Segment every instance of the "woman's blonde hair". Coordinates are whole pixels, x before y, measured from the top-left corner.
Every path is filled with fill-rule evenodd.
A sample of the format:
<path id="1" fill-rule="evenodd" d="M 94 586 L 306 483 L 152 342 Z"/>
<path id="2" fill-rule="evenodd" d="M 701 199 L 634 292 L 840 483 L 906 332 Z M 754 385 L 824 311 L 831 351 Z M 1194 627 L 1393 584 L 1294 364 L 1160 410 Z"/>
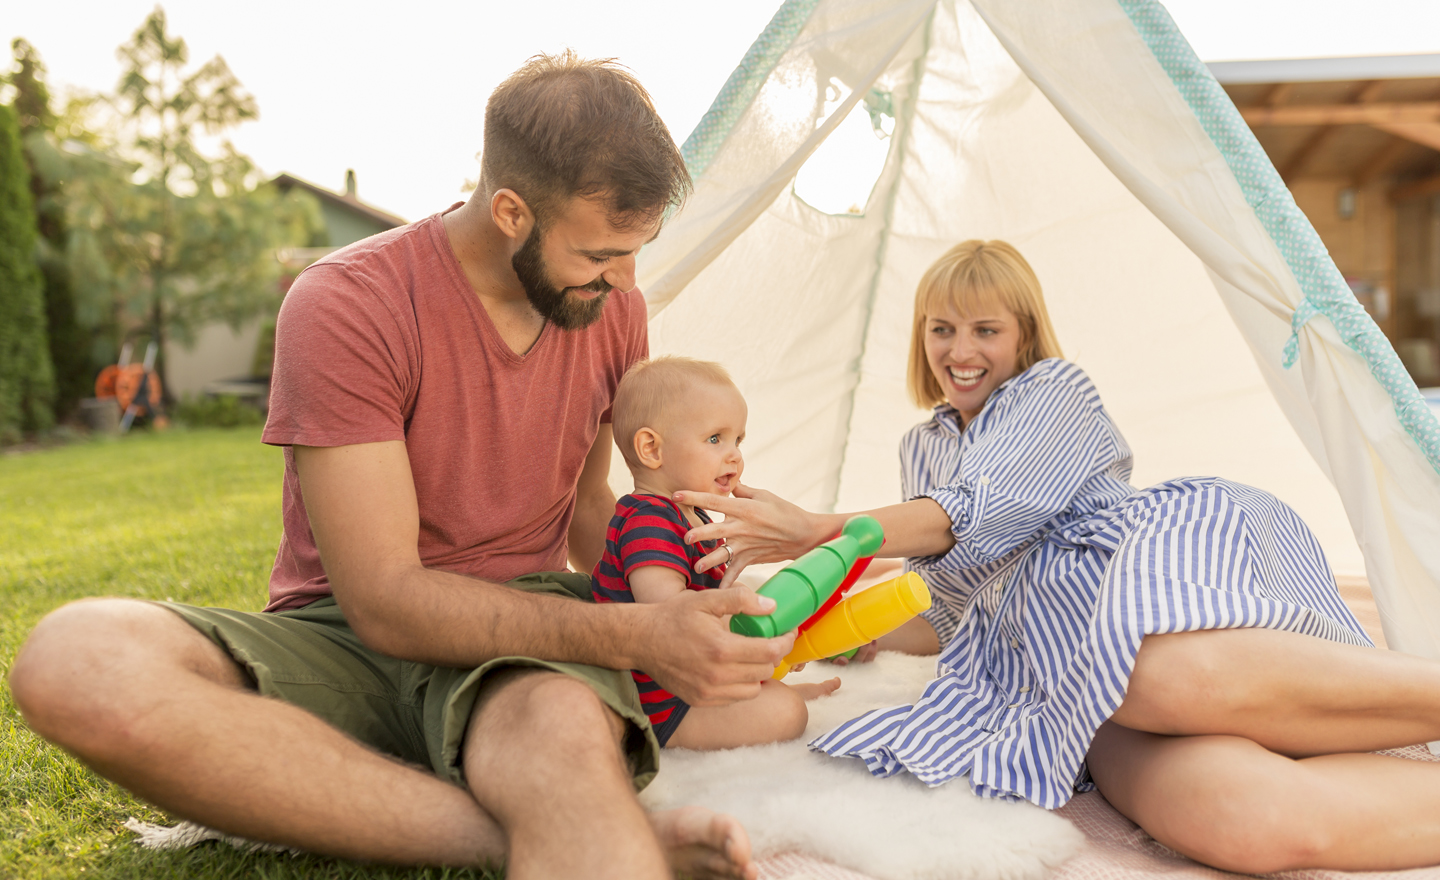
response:
<path id="1" fill-rule="evenodd" d="M 930 369 L 925 348 L 925 327 L 928 316 L 952 310 L 964 318 L 996 304 L 1001 305 L 1017 317 L 1021 335 L 1016 372 L 1024 371 L 1041 359 L 1063 356 L 1045 305 L 1039 281 L 1032 268 L 1015 247 L 1004 241 L 985 241 L 974 239 L 955 245 L 927 269 L 917 288 L 907 382 L 910 397 L 922 408 L 931 408 L 945 399 L 942 388 Z"/>

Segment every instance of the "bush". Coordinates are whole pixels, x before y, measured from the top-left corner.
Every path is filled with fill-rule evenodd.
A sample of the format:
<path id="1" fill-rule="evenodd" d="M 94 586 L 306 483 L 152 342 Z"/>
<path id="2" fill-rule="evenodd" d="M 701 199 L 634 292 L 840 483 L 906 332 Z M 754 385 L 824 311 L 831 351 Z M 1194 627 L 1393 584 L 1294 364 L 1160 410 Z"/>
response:
<path id="1" fill-rule="evenodd" d="M 44 431 L 53 424 L 54 380 L 46 333 L 42 279 L 36 259 L 37 229 L 27 167 L 23 158 L 15 112 L 7 105 L 0 105 L 0 443 L 19 441 L 22 432 Z"/>
<path id="2" fill-rule="evenodd" d="M 188 397 L 179 403 L 173 414 L 176 421 L 191 427 L 212 427 L 227 428 L 257 426 L 264 423 L 264 416 L 257 408 L 233 395 L 218 395 L 195 398 Z"/>

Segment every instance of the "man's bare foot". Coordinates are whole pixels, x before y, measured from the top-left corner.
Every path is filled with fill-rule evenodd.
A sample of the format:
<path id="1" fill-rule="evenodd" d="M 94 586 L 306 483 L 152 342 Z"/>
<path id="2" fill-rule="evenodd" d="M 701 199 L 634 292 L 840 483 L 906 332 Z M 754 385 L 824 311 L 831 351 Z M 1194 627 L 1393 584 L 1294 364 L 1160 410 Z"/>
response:
<path id="1" fill-rule="evenodd" d="M 735 818 L 697 806 L 686 806 L 678 809 L 650 814 L 649 819 L 673 869 L 678 873 L 699 880 L 754 880 L 758 875 L 758 866 L 753 862 L 748 834 Z"/>
<path id="2" fill-rule="evenodd" d="M 808 683 L 791 685 L 792 689 L 800 695 L 804 700 L 808 701 L 831 694 L 841 686 L 841 679 L 837 677 L 818 683 Z"/>

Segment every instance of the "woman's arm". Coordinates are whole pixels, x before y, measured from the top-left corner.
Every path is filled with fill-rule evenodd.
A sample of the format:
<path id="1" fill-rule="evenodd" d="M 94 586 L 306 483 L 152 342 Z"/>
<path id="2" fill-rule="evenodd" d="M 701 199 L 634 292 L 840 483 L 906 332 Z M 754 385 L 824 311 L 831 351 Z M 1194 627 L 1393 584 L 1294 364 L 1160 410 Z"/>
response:
<path id="1" fill-rule="evenodd" d="M 724 515 L 726 520 L 694 528 L 686 536 L 687 544 L 724 537 L 725 545 L 701 559 L 695 570 L 702 571 L 730 561 L 720 587 L 729 587 L 741 570 L 749 564 L 793 559 L 839 534 L 845 521 L 856 514 L 821 514 L 808 512 L 770 492 L 738 484 L 733 497 L 686 491 L 673 496 L 678 503 L 698 506 Z M 887 538 L 878 555 L 884 557 L 938 556 L 947 552 L 954 544 L 950 518 L 939 504 L 929 498 L 922 498 L 865 512 L 879 520 Z M 726 546 L 730 547 L 734 559 L 727 560 Z"/>
<path id="2" fill-rule="evenodd" d="M 930 498 L 924 497 L 864 512 L 880 521 L 886 537 L 878 556 L 908 558 L 940 555 L 948 552 L 955 542 L 949 516 L 940 505 Z M 854 513 L 837 515 L 841 525 Z"/>
<path id="3" fill-rule="evenodd" d="M 998 559 L 1023 543 L 1072 504 L 1076 494 L 1088 479 L 1128 454 L 1102 414 L 1092 385 L 1076 366 L 1058 361 L 1051 374 L 1039 376 L 1010 390 L 1002 409 L 985 411 L 967 430 L 980 432 L 965 452 L 958 477 L 908 502 L 867 511 L 880 521 L 887 537 L 881 556 L 944 557 L 938 564 L 951 568 L 972 568 Z M 726 587 L 747 564 L 792 559 L 836 535 L 850 514 L 809 513 L 769 492 L 738 486 L 733 498 L 693 492 L 676 493 L 675 500 L 725 514 L 726 520 L 689 531 L 686 542 L 724 537 L 734 559 L 721 585 Z M 701 571 L 727 561 L 725 550 L 706 555 L 696 567 Z"/>

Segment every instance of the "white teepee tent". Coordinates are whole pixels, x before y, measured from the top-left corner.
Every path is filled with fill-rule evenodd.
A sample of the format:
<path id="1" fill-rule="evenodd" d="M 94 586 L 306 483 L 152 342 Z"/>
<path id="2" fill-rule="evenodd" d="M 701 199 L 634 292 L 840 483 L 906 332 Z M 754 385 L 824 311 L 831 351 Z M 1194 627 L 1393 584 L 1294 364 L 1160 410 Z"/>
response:
<path id="1" fill-rule="evenodd" d="M 1339 573 L 1369 573 L 1390 647 L 1440 659 L 1440 429 L 1381 334 L 1358 304 L 1234 107 L 1155 0 L 786 0 L 683 148 L 697 182 L 695 195 L 640 258 L 640 282 L 651 308 L 651 349 L 717 360 L 729 366 L 750 404 L 746 480 L 813 509 L 857 509 L 899 501 L 897 438 L 926 415 L 907 402 L 903 378 L 914 288 L 923 269 L 952 244 L 968 238 L 1005 238 L 1020 247 L 1040 276 L 1066 355 L 1088 370 L 1136 454 L 1136 485 L 1189 474 L 1218 474 L 1266 488 L 1293 505 L 1313 527 Z M 857 106 L 894 119 L 884 166 L 860 214 L 823 214 L 795 195 L 792 180 L 814 151 Z"/>

